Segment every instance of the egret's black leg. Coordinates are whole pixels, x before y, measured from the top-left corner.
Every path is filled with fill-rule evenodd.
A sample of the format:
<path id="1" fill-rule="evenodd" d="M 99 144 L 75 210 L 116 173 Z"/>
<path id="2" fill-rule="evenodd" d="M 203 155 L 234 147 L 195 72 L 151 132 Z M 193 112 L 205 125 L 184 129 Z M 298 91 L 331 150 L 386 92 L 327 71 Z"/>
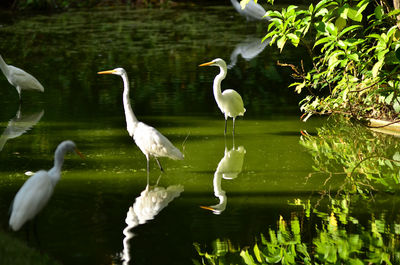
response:
<path id="1" fill-rule="evenodd" d="M 233 118 L 233 130 L 232 133 L 234 137 L 235 131 L 235 118 Z"/>
<path id="2" fill-rule="evenodd" d="M 150 157 L 146 156 L 147 162 L 147 173 L 149 173 L 149 158 Z"/>
<path id="3" fill-rule="evenodd" d="M 162 173 L 163 171 L 164 173 L 164 170 L 161 164 L 157 158 L 155 156 L 155 159 Z"/>
<path id="4" fill-rule="evenodd" d="M 227 118 L 225 118 L 225 126 L 224 133 L 226 136 L 227 130 Z"/>

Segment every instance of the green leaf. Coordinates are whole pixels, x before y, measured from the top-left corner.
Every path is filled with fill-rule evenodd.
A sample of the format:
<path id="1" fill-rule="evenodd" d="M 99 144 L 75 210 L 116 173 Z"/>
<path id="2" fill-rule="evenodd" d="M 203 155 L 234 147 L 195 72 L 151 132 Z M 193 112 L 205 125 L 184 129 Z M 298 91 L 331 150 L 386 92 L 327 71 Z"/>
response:
<path id="1" fill-rule="evenodd" d="M 384 61 L 382 60 L 380 60 L 376 63 L 375 64 L 372 69 L 372 74 L 375 79 L 377 77 L 380 70 L 382 66 Z"/>
<path id="2" fill-rule="evenodd" d="M 246 264 L 249 265 L 257 265 L 254 260 L 252 256 L 251 256 L 247 250 L 245 251 L 242 250 L 240 254 L 240 255 L 243 259 Z"/>
<path id="3" fill-rule="evenodd" d="M 385 103 L 389 105 L 391 104 L 393 99 L 394 93 L 393 91 L 392 93 L 388 94 L 390 95 L 385 98 Z"/>
<path id="4" fill-rule="evenodd" d="M 326 29 L 331 35 L 336 36 L 337 36 L 337 31 L 338 33 L 337 29 L 333 23 L 328 22 L 327 24 L 326 22 Z"/>
<path id="5" fill-rule="evenodd" d="M 342 18 L 343 17 L 338 17 L 335 22 L 335 27 L 336 27 L 338 31 L 340 31 L 344 28 L 345 28 L 347 22 L 346 19 Z"/>
<path id="6" fill-rule="evenodd" d="M 395 100 L 393 103 L 393 107 L 396 113 L 399 113 L 400 111 L 400 105 L 399 100 Z"/>
<path id="7" fill-rule="evenodd" d="M 291 41 L 294 46 L 297 47 L 298 45 L 300 40 L 298 36 L 292 33 L 289 33 L 287 36 Z"/>
<path id="8" fill-rule="evenodd" d="M 374 12 L 375 16 L 378 20 L 382 20 L 383 14 L 384 16 L 384 11 L 382 6 L 379 5 L 375 8 Z"/>
<path id="9" fill-rule="evenodd" d="M 286 36 L 284 36 L 280 38 L 277 42 L 277 46 L 280 50 L 280 52 L 281 52 L 285 44 L 287 39 Z"/>
<path id="10" fill-rule="evenodd" d="M 349 8 L 348 13 L 348 17 L 353 20 L 357 22 L 361 22 L 363 17 L 361 13 L 358 13 L 358 10 L 354 8 Z"/>
<path id="11" fill-rule="evenodd" d="M 261 252 L 258 246 L 258 244 L 255 244 L 254 248 L 253 249 L 255 255 L 258 262 L 262 263 L 263 261 L 262 257 L 261 256 Z"/>
<path id="12" fill-rule="evenodd" d="M 341 31 L 341 34 L 340 32 L 339 37 L 343 36 L 345 34 L 350 31 L 353 31 L 358 28 L 362 28 L 362 26 L 360 25 L 354 25 L 347 27 Z"/>
<path id="13" fill-rule="evenodd" d="M 400 9 L 396 9 L 388 13 L 389 18 L 391 16 L 398 16 L 396 15 L 400 14 Z"/>

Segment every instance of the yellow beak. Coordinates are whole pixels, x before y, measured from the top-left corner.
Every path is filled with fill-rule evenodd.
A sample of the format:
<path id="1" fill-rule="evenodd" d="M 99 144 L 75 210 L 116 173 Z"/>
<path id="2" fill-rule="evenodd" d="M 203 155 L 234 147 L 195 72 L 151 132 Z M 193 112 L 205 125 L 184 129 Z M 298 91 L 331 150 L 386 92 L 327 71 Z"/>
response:
<path id="1" fill-rule="evenodd" d="M 83 159 L 85 159 L 84 155 L 76 148 L 75 147 L 75 152 Z"/>
<path id="2" fill-rule="evenodd" d="M 216 210 L 208 206 L 200 206 L 200 208 L 212 211 Z"/>
<path id="3" fill-rule="evenodd" d="M 199 65 L 200 67 L 204 66 L 208 66 L 213 64 L 214 62 L 211 61 L 211 62 L 204 63 Z"/>
<path id="4" fill-rule="evenodd" d="M 113 70 L 106 70 L 108 71 L 103 71 L 96 73 L 99 74 L 111 74 L 117 71 Z"/>

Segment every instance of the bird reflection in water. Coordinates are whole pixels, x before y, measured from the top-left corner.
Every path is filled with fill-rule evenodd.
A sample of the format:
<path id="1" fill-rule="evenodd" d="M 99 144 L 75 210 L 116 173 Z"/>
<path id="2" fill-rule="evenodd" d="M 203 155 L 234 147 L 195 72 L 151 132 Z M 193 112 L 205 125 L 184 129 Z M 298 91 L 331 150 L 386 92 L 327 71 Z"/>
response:
<path id="1" fill-rule="evenodd" d="M 225 140 L 225 146 L 224 157 L 221 159 L 215 172 L 213 180 L 214 194 L 219 200 L 219 204 L 208 206 L 199 206 L 202 208 L 207 210 L 211 210 L 215 214 L 220 214 L 226 209 L 227 201 L 227 197 L 225 192 L 221 186 L 221 182 L 222 178 L 229 180 L 235 179 L 242 170 L 244 158 L 246 151 L 242 145 L 235 149 L 234 138 L 233 140 L 233 147 L 228 151 Z"/>
<path id="2" fill-rule="evenodd" d="M 141 224 L 144 224 L 150 220 L 154 219 L 157 214 L 163 209 L 172 201 L 179 196 L 184 191 L 184 187 L 181 185 L 172 185 L 166 188 L 158 186 L 159 178 L 155 186 L 150 186 L 148 181 L 146 188 L 141 193 L 139 197 L 137 197 L 133 205 L 129 209 L 125 221 L 127 225 L 123 232 L 125 236 L 123 240 L 123 248 L 122 256 L 123 264 L 128 264 L 131 259 L 130 250 L 130 246 L 129 241 L 135 235 L 131 230 L 135 227 Z"/>
<path id="3" fill-rule="evenodd" d="M 237 62 L 238 56 L 241 55 L 241 57 L 247 61 L 251 60 L 260 54 L 270 42 L 270 39 L 265 39 L 267 40 L 262 41 L 262 38 L 248 37 L 246 40 L 237 44 L 234 50 L 231 54 L 230 58 L 230 62 L 228 66 L 226 67 L 229 69 L 233 68 L 236 64 Z"/>
<path id="4" fill-rule="evenodd" d="M 11 139 L 16 138 L 27 132 L 29 130 L 40 121 L 44 113 L 44 110 L 31 114 L 23 114 L 21 111 L 21 106 L 19 106 L 19 108 L 14 118 L 11 119 L 8 124 L 6 128 L 0 137 L 0 151 L 1 151 L 8 140 Z"/>

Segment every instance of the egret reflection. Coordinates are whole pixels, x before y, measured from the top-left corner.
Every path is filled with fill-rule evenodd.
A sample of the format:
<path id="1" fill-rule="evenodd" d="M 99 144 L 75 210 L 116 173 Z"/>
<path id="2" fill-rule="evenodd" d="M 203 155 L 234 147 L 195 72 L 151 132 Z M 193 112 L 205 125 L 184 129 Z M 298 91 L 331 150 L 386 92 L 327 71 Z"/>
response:
<path id="1" fill-rule="evenodd" d="M 184 187 L 181 185 L 172 185 L 166 188 L 158 186 L 158 180 L 156 186 L 151 186 L 147 183 L 146 187 L 136 199 L 133 205 L 129 209 L 125 221 L 127 225 L 123 231 L 124 236 L 123 243 L 123 247 L 122 256 L 123 264 L 128 264 L 131 259 L 130 248 L 130 244 L 129 242 L 132 237 L 134 237 L 134 233 L 131 230 L 135 227 L 141 224 L 144 224 L 150 220 L 154 219 L 156 215 L 168 205 L 172 201 L 179 196 L 184 191 Z"/>
<path id="2" fill-rule="evenodd" d="M 21 106 L 19 106 L 19 108 L 14 118 L 11 119 L 0 137 L 0 151 L 1 151 L 8 140 L 11 139 L 16 138 L 24 134 L 40 121 L 44 113 L 44 110 L 39 111 L 39 112 L 27 114 L 23 114 L 21 111 Z"/>
<path id="3" fill-rule="evenodd" d="M 241 15 L 245 17 L 247 21 L 268 20 L 271 18 L 267 16 L 265 16 L 266 12 L 266 11 L 260 4 L 256 3 L 252 0 L 250 0 L 247 4 L 243 10 L 238 0 L 231 0 L 231 2 L 236 11 Z"/>
<path id="4" fill-rule="evenodd" d="M 227 197 L 225 192 L 221 186 L 221 182 L 222 178 L 230 180 L 237 178 L 239 174 L 242 170 L 244 158 L 246 151 L 242 145 L 235 149 L 234 142 L 232 149 L 228 150 L 225 142 L 224 157 L 221 159 L 215 172 L 213 180 L 214 194 L 219 200 L 219 204 L 208 206 L 201 206 L 202 209 L 211 210 L 215 214 L 220 214 L 226 209 L 227 201 Z"/>
<path id="5" fill-rule="evenodd" d="M 241 57 L 247 61 L 251 60 L 260 54 L 270 42 L 270 39 L 267 39 L 263 41 L 262 42 L 262 38 L 248 37 L 246 40 L 237 44 L 234 50 L 231 54 L 230 58 L 230 62 L 228 66 L 227 65 L 228 69 L 232 68 L 236 65 L 239 54 Z"/>

